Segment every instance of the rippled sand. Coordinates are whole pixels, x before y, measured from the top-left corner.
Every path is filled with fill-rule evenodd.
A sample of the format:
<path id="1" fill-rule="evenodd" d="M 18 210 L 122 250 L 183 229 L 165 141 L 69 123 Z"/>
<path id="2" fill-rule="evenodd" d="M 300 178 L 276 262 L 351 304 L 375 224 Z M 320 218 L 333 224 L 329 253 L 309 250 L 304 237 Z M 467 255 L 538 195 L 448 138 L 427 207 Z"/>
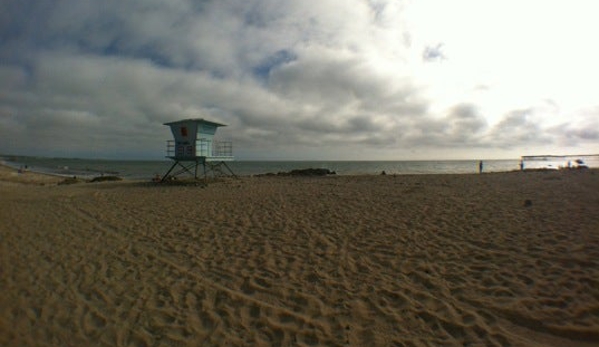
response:
<path id="1" fill-rule="evenodd" d="M 170 186 L 136 182 L 30 185 L 13 178 L 4 170 L 0 183 L 0 256 L 1 262 L 0 345 L 21 346 L 599 346 L 599 174 L 596 170 L 465 175 L 406 176 L 276 177 L 244 178 L 197 186 Z"/>

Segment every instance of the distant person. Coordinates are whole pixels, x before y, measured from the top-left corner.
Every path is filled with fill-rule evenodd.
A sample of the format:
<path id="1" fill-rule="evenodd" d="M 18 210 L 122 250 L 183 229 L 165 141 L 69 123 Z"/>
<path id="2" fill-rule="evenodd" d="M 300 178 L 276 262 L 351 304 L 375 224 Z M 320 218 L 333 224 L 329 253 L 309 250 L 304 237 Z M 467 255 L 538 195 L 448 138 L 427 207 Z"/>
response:
<path id="1" fill-rule="evenodd" d="M 524 162 L 525 161 L 521 160 L 519 166 L 520 164 L 520 170 L 523 171 L 524 171 Z"/>
<path id="2" fill-rule="evenodd" d="M 483 161 L 481 161 L 483 160 L 479 161 L 479 173 L 482 173 L 483 171 Z"/>

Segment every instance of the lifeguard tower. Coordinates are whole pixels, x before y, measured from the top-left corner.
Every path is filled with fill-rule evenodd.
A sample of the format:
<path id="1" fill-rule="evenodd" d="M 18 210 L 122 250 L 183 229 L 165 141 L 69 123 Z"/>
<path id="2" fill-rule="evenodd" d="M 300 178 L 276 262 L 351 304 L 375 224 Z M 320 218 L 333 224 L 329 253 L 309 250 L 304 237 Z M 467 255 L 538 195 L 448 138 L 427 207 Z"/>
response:
<path id="1" fill-rule="evenodd" d="M 173 164 L 163 177 L 161 178 L 161 182 L 185 173 L 192 175 L 196 179 L 198 179 L 198 167 L 202 166 L 204 179 L 208 173 L 212 172 L 214 176 L 221 175 L 226 175 L 225 168 L 231 176 L 236 176 L 225 162 L 234 160 L 232 153 L 232 141 L 218 141 L 214 139 L 217 128 L 226 125 L 199 118 L 200 119 L 188 119 L 165 123 L 170 128 L 175 140 L 167 140 L 167 157 L 173 160 Z M 178 171 L 173 170 L 178 167 Z"/>

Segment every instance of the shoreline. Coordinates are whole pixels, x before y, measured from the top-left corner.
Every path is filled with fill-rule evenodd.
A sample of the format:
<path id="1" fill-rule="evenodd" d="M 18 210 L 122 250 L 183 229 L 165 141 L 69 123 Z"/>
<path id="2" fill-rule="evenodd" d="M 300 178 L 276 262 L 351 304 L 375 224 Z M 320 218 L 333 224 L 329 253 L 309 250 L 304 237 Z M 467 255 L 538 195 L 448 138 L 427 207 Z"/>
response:
<path id="1" fill-rule="evenodd" d="M 322 168 L 334 171 L 340 175 L 378 174 L 385 170 L 388 174 L 419 174 L 442 173 L 473 173 L 478 172 L 478 161 L 468 160 L 452 160 L 448 161 L 262 161 L 235 161 L 229 164 L 237 175 L 246 176 L 270 173 L 287 172 L 295 169 L 316 168 Z M 146 161 L 107 161 L 54 159 L 36 158 L 29 160 L 24 159 L 15 163 L 11 163 L 12 167 L 27 164 L 31 167 L 43 172 L 53 172 L 70 176 L 75 175 L 89 177 L 100 175 L 118 175 L 128 179 L 149 179 L 157 174 L 162 175 L 170 166 L 172 162 Z M 518 168 L 518 162 L 514 160 L 492 160 L 485 164 L 485 171 L 492 172 L 499 172 L 508 171 Z"/>
<path id="2" fill-rule="evenodd" d="M 333 171 L 340 175 L 378 174 L 384 171 L 389 174 L 417 174 L 474 173 L 478 172 L 480 160 L 476 160 L 428 160 L 346 161 L 342 160 L 292 161 L 250 161 L 236 160 L 229 164 L 237 175 L 246 176 L 270 173 L 287 172 L 295 169 L 316 168 L 321 168 Z M 165 160 L 108 160 L 31 157 L 15 157 L 5 156 L 1 159 L 7 160 L 7 164 L 17 168 L 22 165 L 28 165 L 35 170 L 46 173 L 55 173 L 66 177 L 71 176 L 90 178 L 102 175 L 116 175 L 128 179 L 150 179 L 157 174 L 161 175 L 171 166 L 172 162 Z M 519 169 L 522 162 L 518 159 L 487 160 L 483 159 L 485 172 L 504 172 Z M 535 169 L 539 168 L 554 169 L 567 166 L 566 155 L 560 160 L 542 160 L 524 161 L 525 169 Z M 599 156 L 588 156 L 580 158 L 576 156 L 571 158 L 572 166 L 579 159 L 584 160 L 590 168 L 599 168 Z"/>
<path id="3" fill-rule="evenodd" d="M 285 172 L 270 172 L 247 175 L 236 175 L 240 178 L 258 178 L 281 177 L 309 177 L 313 178 L 324 177 L 351 177 L 396 176 L 401 177 L 418 176 L 449 176 L 456 175 L 460 176 L 467 175 L 494 175 L 541 172 L 547 173 L 558 172 L 576 172 L 580 171 L 599 172 L 599 168 L 586 168 L 582 169 L 573 167 L 569 168 L 552 169 L 546 168 L 533 168 L 521 170 L 517 169 L 506 171 L 495 171 L 479 173 L 472 172 L 464 173 L 386 173 L 340 174 L 333 172 L 329 174 L 293 174 L 292 171 L 317 171 L 322 170 L 329 171 L 328 169 L 314 168 L 300 168 Z M 20 172 L 17 168 L 0 161 L 0 181 L 17 183 L 45 185 L 69 181 L 71 178 L 75 178 L 74 183 L 89 183 L 94 179 L 105 177 L 117 177 L 124 182 L 151 182 L 156 183 L 153 178 L 144 179 L 132 178 L 128 178 L 117 175 L 100 174 L 91 176 L 83 176 L 49 173 L 28 169 L 24 172 Z M 208 182 L 234 178 L 230 176 L 218 177 L 207 176 Z M 193 181 L 193 177 L 184 175 L 180 181 L 184 182 Z M 201 182 L 205 179 L 199 177 L 197 181 Z"/>
<path id="4" fill-rule="evenodd" d="M 40 185 L 57 184 L 62 181 L 66 177 L 57 175 L 37 172 L 28 170 L 22 172 L 18 169 L 0 162 L 0 182 L 5 182 L 25 184 L 33 184 Z"/>

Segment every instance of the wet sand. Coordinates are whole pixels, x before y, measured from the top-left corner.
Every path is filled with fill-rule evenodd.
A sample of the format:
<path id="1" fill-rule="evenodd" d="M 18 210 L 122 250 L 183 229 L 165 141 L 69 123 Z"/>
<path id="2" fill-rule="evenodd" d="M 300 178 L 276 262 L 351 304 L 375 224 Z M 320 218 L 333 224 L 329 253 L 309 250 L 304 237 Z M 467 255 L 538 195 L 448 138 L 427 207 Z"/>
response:
<path id="1" fill-rule="evenodd" d="M 157 185 L 137 182 L 114 182 L 56 185 L 62 179 L 13 174 L 11 169 L 0 168 L 0 285 L 0 346 L 599 346 L 599 172 L 593 170 L 462 175 L 297 177 L 248 177 L 212 183 L 206 187 Z"/>

